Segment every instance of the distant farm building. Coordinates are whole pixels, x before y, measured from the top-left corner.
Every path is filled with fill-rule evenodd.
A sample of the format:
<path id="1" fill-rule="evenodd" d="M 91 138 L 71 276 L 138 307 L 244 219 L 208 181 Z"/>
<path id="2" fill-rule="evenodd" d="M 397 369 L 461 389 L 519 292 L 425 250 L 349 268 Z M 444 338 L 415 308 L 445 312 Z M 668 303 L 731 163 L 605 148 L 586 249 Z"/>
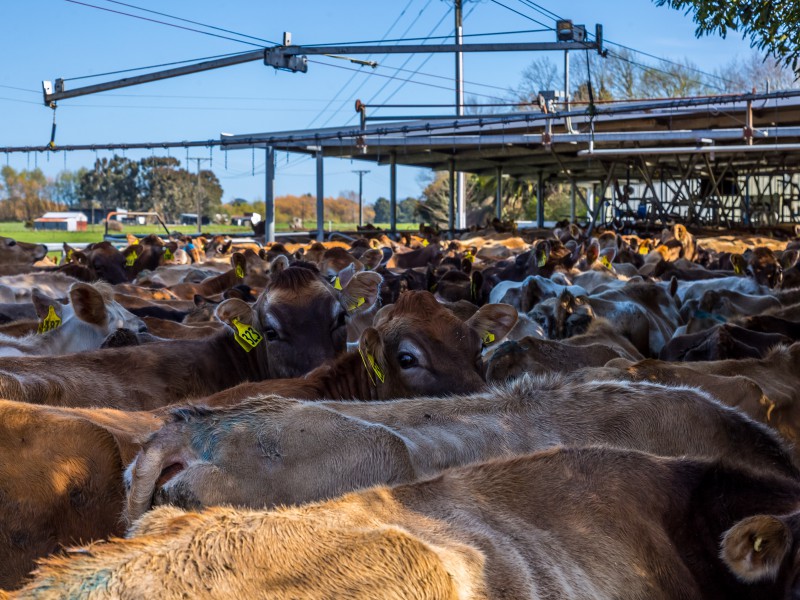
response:
<path id="1" fill-rule="evenodd" d="M 236 226 L 247 226 L 256 225 L 261 219 L 260 213 L 246 213 L 243 215 L 239 215 L 231 216 L 230 220 L 230 224 Z"/>
<path id="2" fill-rule="evenodd" d="M 78 212 L 47 212 L 41 217 L 34 220 L 34 230 L 50 230 L 73 231 L 86 231 L 88 219 L 85 214 Z"/>
<path id="3" fill-rule="evenodd" d="M 180 213 L 180 225 L 197 225 L 197 213 Z M 202 216 L 202 225 L 207 225 L 211 222 L 207 216 Z"/>

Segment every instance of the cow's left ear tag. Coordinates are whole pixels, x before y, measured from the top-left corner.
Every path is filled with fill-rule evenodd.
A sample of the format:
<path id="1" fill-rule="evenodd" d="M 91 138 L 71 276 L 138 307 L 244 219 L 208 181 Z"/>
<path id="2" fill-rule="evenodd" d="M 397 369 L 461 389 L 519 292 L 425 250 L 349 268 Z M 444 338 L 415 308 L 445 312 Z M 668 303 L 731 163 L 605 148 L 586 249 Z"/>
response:
<path id="1" fill-rule="evenodd" d="M 164 253 L 164 259 L 168 261 L 173 260 L 174 256 L 172 252 L 169 248 L 167 248 Z"/>
<path id="2" fill-rule="evenodd" d="M 334 288 L 341 291 L 343 289 L 341 283 L 340 278 L 337 276 L 334 280 L 333 284 Z"/>
<path id="3" fill-rule="evenodd" d="M 126 258 L 126 266 L 131 267 L 133 266 L 135 262 L 138 257 L 136 253 L 137 252 L 130 252 Z"/>
<path id="4" fill-rule="evenodd" d="M 237 342 L 246 352 L 250 352 L 253 348 L 257 347 L 264 337 L 256 330 L 252 327 L 241 322 L 240 322 L 238 318 L 233 318 L 231 322 L 234 329 L 234 337 Z"/>
<path id="5" fill-rule="evenodd" d="M 608 269 L 612 268 L 611 262 L 609 260 L 607 256 L 604 255 L 600 257 L 600 261 L 603 266 Z"/>
<path id="6" fill-rule="evenodd" d="M 237 264 L 236 268 L 235 269 L 235 274 L 237 278 L 242 279 L 245 277 L 244 269 L 243 268 L 241 264 Z"/>
<path id="7" fill-rule="evenodd" d="M 494 334 L 490 332 L 486 332 L 482 337 L 482 341 L 485 346 L 487 346 L 493 342 L 494 342 L 496 338 Z"/>
<path id="8" fill-rule="evenodd" d="M 51 305 L 48 310 L 48 314 L 46 316 L 39 324 L 37 328 L 37 333 L 42 334 L 57 328 L 61 325 L 62 319 L 57 314 L 53 306 Z"/>

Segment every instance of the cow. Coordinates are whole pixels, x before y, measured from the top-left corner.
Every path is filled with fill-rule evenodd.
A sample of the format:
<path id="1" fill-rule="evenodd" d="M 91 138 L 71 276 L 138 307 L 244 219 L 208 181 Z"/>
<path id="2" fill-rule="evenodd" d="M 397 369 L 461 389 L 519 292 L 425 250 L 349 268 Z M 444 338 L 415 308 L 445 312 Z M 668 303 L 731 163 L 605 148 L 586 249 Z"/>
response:
<path id="1" fill-rule="evenodd" d="M 536 374 L 554 372 L 570 372 L 588 367 L 599 367 L 616 358 L 625 358 L 631 360 L 639 360 L 643 357 L 628 339 L 623 336 L 605 319 L 596 319 L 586 332 L 563 340 L 551 340 L 528 337 L 515 341 L 506 341 L 496 349 L 488 360 L 486 376 L 488 382 L 503 381 L 515 378 L 527 373 Z"/>
<path id="2" fill-rule="evenodd" d="M 253 307 L 238 299 L 228 299 L 216 307 L 216 316 L 227 327 L 219 333 L 199 340 L 175 340 L 138 346 L 113 348 L 58 357 L 0 358 L 0 397 L 41 404 L 81 407 L 100 406 L 147 411 L 189 397 L 203 397 L 246 381 L 257 381 L 271 377 L 290 377 L 302 375 L 345 350 L 346 326 L 352 315 L 371 308 L 377 297 L 381 277 L 372 272 L 357 273 L 337 291 L 315 269 L 293 266 L 273 274 L 269 285 Z"/>
<path id="3" fill-rule="evenodd" d="M 41 294 L 35 288 L 32 293 L 33 304 L 40 320 L 39 333 L 17 338 L 0 334 L 0 356 L 53 355 L 65 354 L 95 349 L 99 348 L 105 338 L 117 329 L 124 328 L 139 332 L 146 330 L 144 322 L 114 301 L 112 287 L 105 283 L 90 284 L 79 282 L 72 284 L 68 292 L 69 303 L 66 305 Z"/>
<path id="4" fill-rule="evenodd" d="M 8 237 L 0 236 L 0 265 L 4 266 L 19 265 L 27 265 L 32 269 L 34 263 L 42 259 L 47 255 L 48 251 L 47 247 L 43 244 L 39 244 L 20 242 Z"/>
<path id="5" fill-rule="evenodd" d="M 793 559 L 776 582 L 772 577 L 788 553 L 794 559 L 791 534 L 772 525 L 755 529 L 745 520 L 764 513 L 787 513 L 797 510 L 800 487 L 796 481 L 768 476 L 709 461 L 658 457 L 636 451 L 607 448 L 560 448 L 545 452 L 451 470 L 432 478 L 391 488 L 378 487 L 307 506 L 258 511 L 221 507 L 195 513 L 164 506 L 136 522 L 127 539 L 73 549 L 67 556 L 49 558 L 17 597 L 55 598 L 184 597 L 189 595 L 287 600 L 295 598 L 445 598 L 449 599 L 556 598 L 635 600 L 646 598 L 661 600 L 752 598 L 790 598 L 797 589 Z M 745 547 L 747 556 L 727 549 Z M 756 550 L 763 553 L 752 561 L 746 560 Z M 720 538 L 726 546 L 719 557 Z"/>
<path id="6" fill-rule="evenodd" d="M 778 345 L 788 345 L 792 341 L 789 337 L 776 333 L 764 333 L 750 330 L 731 323 L 721 323 L 709 329 L 702 330 L 697 333 L 677 335 L 664 345 L 659 354 L 660 359 L 670 361 L 702 361 L 745 358 L 758 358 L 764 356 L 769 350 Z"/>
<path id="7" fill-rule="evenodd" d="M 234 403 L 248 397 L 272 393 L 301 399 L 381 400 L 419 395 L 433 396 L 477 391 L 484 387 L 484 367 L 481 357 L 482 350 L 502 340 L 518 320 L 516 311 L 508 305 L 485 305 L 465 321 L 437 302 L 433 295 L 424 291 L 411 291 L 401 295 L 396 303 L 383 308 L 376 314 L 373 326 L 364 330 L 358 343 L 358 350 L 341 355 L 333 364 L 321 366 L 303 377 L 294 379 L 275 379 L 254 383 L 246 383 L 198 401 L 208 406 L 222 406 Z"/>
<path id="8" fill-rule="evenodd" d="M 536 275 L 527 277 L 522 282 L 506 281 L 498 283 L 491 291 L 489 298 L 490 303 L 504 303 L 512 305 L 521 312 L 526 313 L 533 309 L 535 305 L 547 298 L 559 296 L 566 287 L 573 296 L 588 295 L 588 291 L 579 286 L 565 286 L 557 283 L 553 280 Z"/>
<path id="9" fill-rule="evenodd" d="M 70 545 L 122 534 L 124 530 L 120 517 L 124 505 L 123 470 L 139 450 L 141 442 L 162 423 L 156 414 L 125 412 L 106 409 L 86 410 L 57 408 L 0 400 L 0 535 L 0 587 L 9 589 L 20 585 L 23 577 L 34 567 L 34 560 Z"/>
<path id="10" fill-rule="evenodd" d="M 363 486 L 414 480 L 456 465 L 539 450 L 556 445 L 616 445 L 661 455 L 713 457 L 785 477 L 798 477 L 790 452 L 772 430 L 698 390 L 639 382 L 572 382 L 565 376 L 524 377 L 477 394 L 444 397 L 402 399 L 385 402 L 312 402 L 260 396 L 227 408 L 188 407 L 173 409 L 171 421 L 153 436 L 125 473 L 129 485 L 127 517 L 135 520 L 154 504 L 172 504 L 193 509 L 223 503 L 254 507 L 306 502 L 334 496 Z"/>

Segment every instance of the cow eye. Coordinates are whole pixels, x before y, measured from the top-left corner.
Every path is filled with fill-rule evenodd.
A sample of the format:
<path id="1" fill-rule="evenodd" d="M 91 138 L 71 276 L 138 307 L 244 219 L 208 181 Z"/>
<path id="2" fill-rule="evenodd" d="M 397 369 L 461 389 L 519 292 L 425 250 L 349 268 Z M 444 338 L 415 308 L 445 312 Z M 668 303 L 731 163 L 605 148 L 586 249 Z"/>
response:
<path id="1" fill-rule="evenodd" d="M 401 352 L 397 357 L 401 369 L 410 369 L 414 367 L 418 366 L 418 361 L 416 357 L 412 354 L 407 352 Z"/>
<path id="2" fill-rule="evenodd" d="M 268 328 L 264 333 L 265 338 L 269 341 L 274 341 L 278 339 L 278 334 L 276 330 L 271 328 Z"/>

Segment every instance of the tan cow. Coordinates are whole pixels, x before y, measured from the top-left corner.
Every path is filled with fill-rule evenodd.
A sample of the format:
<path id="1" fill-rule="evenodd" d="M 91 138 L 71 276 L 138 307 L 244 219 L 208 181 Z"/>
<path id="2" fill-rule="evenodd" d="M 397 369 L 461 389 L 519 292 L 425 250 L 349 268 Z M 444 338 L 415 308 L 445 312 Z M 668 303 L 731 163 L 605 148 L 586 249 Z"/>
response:
<path id="1" fill-rule="evenodd" d="M 43 244 L 36 244 L 16 241 L 12 238 L 0 236 L 0 265 L 9 265 L 20 264 L 33 265 L 33 263 L 44 258 L 48 252 L 47 247 Z"/>
<path id="2" fill-rule="evenodd" d="M 40 320 L 39 333 L 17 338 L 0 334 L 0 356 L 57 355 L 98 349 L 106 337 L 118 329 L 123 328 L 138 332 L 146 329 L 143 321 L 126 310 L 114 300 L 111 286 L 103 283 L 89 284 L 77 282 L 71 286 L 68 293 L 70 302 L 66 305 L 40 294 L 34 289 L 31 297 Z"/>
<path id="3" fill-rule="evenodd" d="M 191 508 L 225 503 L 255 507 L 300 503 L 333 496 L 365 486 L 414 480 L 452 466 L 544 449 L 556 445 L 608 444 L 627 447 L 662 455 L 718 458 L 794 478 L 798 472 L 789 454 L 774 432 L 696 389 L 670 388 L 648 383 L 600 382 L 575 383 L 564 377 L 525 377 L 479 394 L 373 402 L 308 402 L 264 396 L 232 407 L 212 409 L 195 407 L 174 410 L 172 421 L 154 435 L 125 475 L 131 481 L 128 502 L 129 517 L 137 518 L 154 504 L 171 504 Z"/>
<path id="4" fill-rule="evenodd" d="M 0 400 L 0 587 L 15 588 L 33 567 L 35 559 L 57 551 L 60 547 L 109 537 L 123 532 L 120 516 L 124 502 L 122 472 L 139 449 L 142 441 L 161 424 L 160 418 L 150 413 L 129 413 L 105 409 L 88 410 L 47 407 Z"/>
<path id="5" fill-rule="evenodd" d="M 346 325 L 352 315 L 370 308 L 377 298 L 380 276 L 374 273 L 358 273 L 338 291 L 315 270 L 299 267 L 290 267 L 273 276 L 271 283 L 253 307 L 238 299 L 227 299 L 216 308 L 217 317 L 226 324 L 226 329 L 218 334 L 198 340 L 175 340 L 130 347 L 113 348 L 58 357 L 0 357 L 0 397 L 42 404 L 82 407 L 102 406 L 135 410 L 153 409 L 188 398 L 204 397 L 246 381 L 257 381 L 270 377 L 292 377 L 301 375 L 345 351 Z"/>
<path id="6" fill-rule="evenodd" d="M 449 471 L 433 479 L 390 488 L 380 487 L 317 504 L 268 512 L 217 508 L 197 513 L 164 507 L 137 521 L 128 539 L 73 550 L 69 556 L 47 559 L 32 581 L 15 597 L 56 598 L 259 598 L 272 600 L 345 598 L 363 600 L 378 598 L 472 599 L 681 600 L 693 598 L 781 598 L 781 584 L 744 582 L 725 569 L 717 555 L 720 536 L 738 520 L 761 512 L 797 510 L 800 485 L 791 480 L 761 476 L 719 464 L 678 458 L 666 459 L 639 452 L 605 448 L 566 448 Z"/>
<path id="7" fill-rule="evenodd" d="M 479 391 L 484 385 L 484 367 L 481 357 L 482 349 L 500 341 L 516 323 L 517 313 L 513 307 L 501 304 L 484 305 L 465 322 L 438 302 L 429 291 L 410 291 L 401 295 L 397 302 L 378 311 L 373 326 L 362 333 L 357 350 L 340 356 L 333 364 L 321 366 L 304 377 L 293 379 L 275 379 L 254 383 L 245 383 L 200 401 L 210 406 L 225 406 L 255 395 L 274 394 L 305 399 L 377 400 L 419 395 L 431 396 Z"/>

